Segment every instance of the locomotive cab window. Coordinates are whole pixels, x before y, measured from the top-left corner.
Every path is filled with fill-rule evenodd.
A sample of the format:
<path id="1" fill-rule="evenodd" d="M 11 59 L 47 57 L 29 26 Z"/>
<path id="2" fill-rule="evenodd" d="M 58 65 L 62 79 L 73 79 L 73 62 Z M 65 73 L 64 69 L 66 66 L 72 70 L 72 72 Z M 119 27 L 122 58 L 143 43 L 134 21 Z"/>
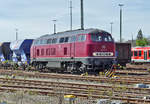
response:
<path id="1" fill-rule="evenodd" d="M 110 35 L 104 35 L 103 38 L 104 41 L 109 42 L 113 41 L 113 40 Z"/>
<path id="2" fill-rule="evenodd" d="M 103 35 L 102 33 L 102 35 L 98 34 L 92 34 L 91 36 L 91 40 L 97 42 L 105 41 L 106 42 L 113 42 L 113 40 L 111 36 L 112 35 L 106 34 Z"/>
<path id="3" fill-rule="evenodd" d="M 97 42 L 101 42 L 102 40 L 102 36 L 97 34 L 93 34 L 92 36 L 91 34 L 91 40 Z"/>

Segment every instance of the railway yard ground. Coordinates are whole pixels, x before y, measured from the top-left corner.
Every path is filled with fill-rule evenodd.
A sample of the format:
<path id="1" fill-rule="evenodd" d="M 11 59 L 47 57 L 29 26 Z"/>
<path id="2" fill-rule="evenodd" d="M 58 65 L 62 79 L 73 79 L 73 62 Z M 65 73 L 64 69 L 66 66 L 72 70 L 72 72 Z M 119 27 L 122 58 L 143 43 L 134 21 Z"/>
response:
<path id="1" fill-rule="evenodd" d="M 10 70 L 8 68 L 7 70 L 2 68 L 0 70 L 0 102 L 6 102 L 6 104 L 98 104 L 99 99 L 108 99 L 112 101 L 118 102 L 121 101 L 122 103 L 129 104 L 150 104 L 150 98 L 149 100 L 150 92 L 150 78 L 149 67 L 150 65 L 134 65 L 128 64 L 126 68 L 122 69 L 116 70 L 113 77 L 108 77 L 107 78 L 105 74 L 95 76 L 95 75 L 86 74 L 78 75 L 67 74 L 53 73 L 43 73 L 35 71 Z M 115 104 L 119 104 L 121 103 L 117 103 Z"/>

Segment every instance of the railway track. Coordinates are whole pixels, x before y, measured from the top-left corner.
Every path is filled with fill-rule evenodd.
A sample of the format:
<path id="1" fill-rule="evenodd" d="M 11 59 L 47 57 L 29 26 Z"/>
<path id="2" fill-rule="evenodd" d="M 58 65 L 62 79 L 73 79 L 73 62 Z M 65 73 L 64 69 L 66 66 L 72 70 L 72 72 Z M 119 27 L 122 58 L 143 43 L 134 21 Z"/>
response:
<path id="1" fill-rule="evenodd" d="M 113 79 L 105 78 L 107 77 L 97 76 L 85 76 L 62 74 L 43 73 L 35 72 L 16 71 L 10 70 L 0 70 L 1 75 L 10 75 L 14 74 L 17 76 L 21 76 L 33 78 L 41 78 L 46 79 L 44 78 L 50 79 L 54 78 L 59 80 L 60 79 L 73 80 L 77 80 L 89 82 L 89 84 L 81 84 L 56 82 L 31 80 L 30 81 L 21 79 L 14 79 L 0 78 L 0 84 L 1 82 L 0 89 L 1 87 L 0 91 L 16 91 L 24 89 L 24 90 L 28 92 L 29 91 L 34 92 L 40 94 L 56 94 L 56 95 L 61 92 L 62 93 L 63 91 L 63 94 L 72 94 L 79 97 L 89 97 L 89 92 L 91 91 L 92 97 L 97 98 L 110 98 L 109 93 L 110 92 L 114 89 L 113 96 L 110 97 L 117 100 L 121 100 L 133 102 L 145 102 L 150 103 L 150 101 L 141 99 L 142 97 L 147 95 L 150 93 L 150 89 L 132 88 L 131 87 L 125 88 L 126 90 L 127 91 L 123 92 L 123 96 L 121 98 L 119 92 L 124 87 L 119 87 L 104 85 L 91 85 L 90 82 L 106 83 L 111 84 L 109 83 L 124 84 L 129 84 L 142 83 L 149 84 L 150 82 L 150 77 L 145 78 L 143 77 L 132 77 L 126 76 Z M 59 90 L 57 89 L 58 87 L 59 85 Z M 118 92 L 117 90 L 119 89 L 119 90 Z"/>
<path id="2" fill-rule="evenodd" d="M 12 79 L 0 78 L 0 91 L 12 91 L 10 92 L 18 91 L 33 92 L 38 94 L 42 94 L 46 95 L 48 94 L 52 94 L 56 95 L 61 93 L 62 94 L 70 94 L 74 95 L 78 97 L 84 97 L 89 98 L 87 97 L 100 98 L 111 98 L 116 100 L 122 100 L 130 102 L 145 102 L 150 103 L 150 100 L 143 100 L 142 97 L 149 94 L 150 90 L 150 89 L 129 88 L 127 88 L 123 91 L 118 90 L 118 88 L 123 89 L 120 87 L 115 86 L 115 87 L 103 85 L 96 85 L 84 84 L 72 83 L 54 82 L 44 81 L 30 80 L 16 79 Z M 110 97 L 110 94 L 111 91 L 113 91 L 111 95 Z"/>
<path id="3" fill-rule="evenodd" d="M 115 73 L 118 74 L 131 75 L 148 75 L 150 73 L 146 70 L 116 70 Z"/>
<path id="4" fill-rule="evenodd" d="M 33 78 L 54 79 L 60 79 L 71 80 L 86 81 L 98 83 L 110 83 L 108 84 L 112 83 L 125 84 L 136 84 L 141 83 L 146 84 L 150 84 L 150 77 L 143 77 L 135 76 L 137 77 L 133 76 L 132 77 L 130 76 L 121 76 L 117 78 L 108 78 L 104 76 L 83 76 L 77 75 L 63 74 L 59 74 L 47 73 L 31 72 L 18 71 L 8 70 L 0 70 L 0 74 L 3 75 L 13 75 L 27 77 Z"/>

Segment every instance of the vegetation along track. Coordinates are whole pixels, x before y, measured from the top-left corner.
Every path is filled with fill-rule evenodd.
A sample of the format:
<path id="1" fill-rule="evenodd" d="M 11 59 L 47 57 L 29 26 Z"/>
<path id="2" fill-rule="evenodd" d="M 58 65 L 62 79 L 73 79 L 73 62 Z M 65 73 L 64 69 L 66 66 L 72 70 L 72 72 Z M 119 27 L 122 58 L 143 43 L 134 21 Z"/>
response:
<path id="1" fill-rule="evenodd" d="M 150 89 L 133 88 L 129 87 L 114 86 L 102 85 L 94 85 L 86 84 L 70 83 L 56 82 L 44 81 L 30 80 L 18 79 L 14 79 L 0 78 L 0 91 L 15 91 L 22 90 L 26 92 L 32 92 L 40 94 L 45 94 L 43 95 L 50 94 L 54 94 L 52 95 L 61 94 L 71 94 L 76 96 L 77 97 L 82 97 L 105 98 L 109 98 L 113 99 L 122 100 L 130 102 L 137 102 L 135 101 L 141 102 L 145 102 L 150 103 L 150 100 L 143 100 L 142 98 L 150 93 Z"/>

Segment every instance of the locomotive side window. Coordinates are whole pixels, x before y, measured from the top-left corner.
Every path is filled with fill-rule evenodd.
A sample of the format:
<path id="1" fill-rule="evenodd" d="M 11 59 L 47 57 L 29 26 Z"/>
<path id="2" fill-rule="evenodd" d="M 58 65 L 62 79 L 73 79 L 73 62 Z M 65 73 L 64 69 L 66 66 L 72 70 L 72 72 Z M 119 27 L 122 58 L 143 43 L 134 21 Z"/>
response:
<path id="1" fill-rule="evenodd" d="M 64 42 L 68 42 L 69 38 L 70 37 L 65 37 Z"/>
<path id="2" fill-rule="evenodd" d="M 139 51 L 139 55 L 141 58 L 141 51 Z"/>
<path id="3" fill-rule="evenodd" d="M 55 38 L 53 39 L 52 40 L 52 44 L 57 43 L 57 39 Z"/>
<path id="4" fill-rule="evenodd" d="M 40 41 L 40 44 L 44 44 L 44 40 L 42 38 Z"/>
<path id="5" fill-rule="evenodd" d="M 60 37 L 59 43 L 64 43 L 68 42 L 69 38 L 70 37 L 62 37 L 61 39 Z"/>
<path id="6" fill-rule="evenodd" d="M 41 41 L 37 40 L 33 43 L 35 44 L 39 44 L 40 42 Z"/>
<path id="7" fill-rule="evenodd" d="M 86 40 L 86 35 L 80 35 L 78 38 L 78 42 L 82 42 Z"/>
<path id="8" fill-rule="evenodd" d="M 51 44 L 52 43 L 52 39 L 48 39 L 47 42 L 47 44 Z"/>
<path id="9" fill-rule="evenodd" d="M 43 39 L 43 44 L 47 44 L 47 40 L 45 39 Z"/>
<path id="10" fill-rule="evenodd" d="M 59 43 L 63 43 L 64 41 L 64 37 L 62 37 L 61 39 L 60 37 Z"/>
<path id="11" fill-rule="evenodd" d="M 76 36 L 72 36 L 70 39 L 70 42 L 75 42 L 76 40 Z"/>
<path id="12" fill-rule="evenodd" d="M 134 52 L 134 56 L 138 56 L 137 52 L 138 53 L 139 52 L 135 51 Z"/>

